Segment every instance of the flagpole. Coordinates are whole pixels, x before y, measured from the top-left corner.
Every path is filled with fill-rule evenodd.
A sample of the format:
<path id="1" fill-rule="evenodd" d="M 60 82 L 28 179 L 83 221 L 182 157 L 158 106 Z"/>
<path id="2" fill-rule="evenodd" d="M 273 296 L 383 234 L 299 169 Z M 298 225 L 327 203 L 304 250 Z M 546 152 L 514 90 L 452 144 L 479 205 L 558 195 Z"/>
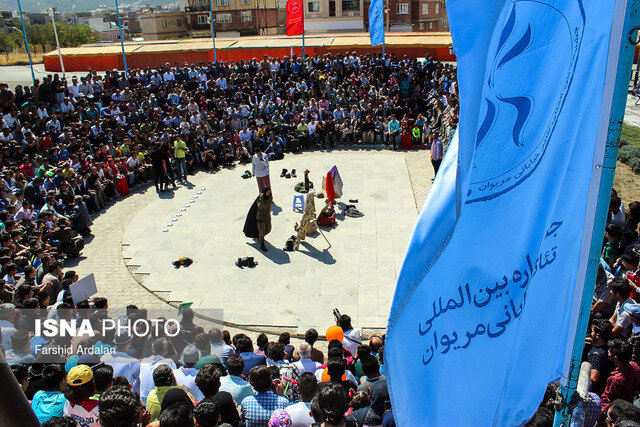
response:
<path id="1" fill-rule="evenodd" d="M 46 10 L 51 11 L 51 14 L 54 33 L 54 35 L 56 42 L 58 52 L 59 60 L 63 77 L 65 77 L 65 69 L 59 41 L 55 19 L 56 7 L 53 7 Z"/>
<path id="2" fill-rule="evenodd" d="M 383 15 L 382 13 L 383 21 L 383 38 L 382 47 L 383 59 L 384 61 L 385 51 L 385 36 L 384 31 L 386 27 L 385 14 L 386 16 L 388 4 L 388 0 L 385 0 L 385 2 L 383 6 Z"/>
<path id="3" fill-rule="evenodd" d="M 22 12 L 20 0 L 17 0 L 21 23 L 23 33 L 23 37 L 25 42 L 25 46 L 29 61 L 32 78 L 33 83 L 35 86 L 35 80 L 36 80 L 31 56 L 26 29 Z"/>
<path id="4" fill-rule="evenodd" d="M 630 41 L 636 37 L 637 29 L 636 25 L 640 18 L 640 0 L 627 0 L 619 54 L 615 76 L 615 81 L 605 149 L 602 165 L 596 165 L 595 169 L 602 169 L 600 180 L 594 221 L 585 280 L 582 293 L 580 309 L 575 334 L 573 338 L 573 348 L 569 368 L 569 374 L 566 385 L 561 388 L 563 403 L 561 410 L 556 412 L 554 422 L 554 427 L 566 426 L 570 420 L 572 407 L 568 404 L 576 391 L 581 361 L 594 291 L 602 244 L 615 172 L 619 142 L 625 110 L 633 56 L 635 51 L 635 45 Z"/>
<path id="5" fill-rule="evenodd" d="M 215 41 L 214 21 L 213 6 L 213 0 L 210 0 L 210 12 L 211 30 L 214 58 L 214 63 L 217 64 L 217 57 Z"/>
<path id="6" fill-rule="evenodd" d="M 303 64 L 305 60 L 305 33 L 303 29 L 302 38 L 302 54 Z"/>
<path id="7" fill-rule="evenodd" d="M 128 73 L 127 66 L 125 50 L 124 45 L 123 34 L 120 17 L 119 10 L 118 0 L 115 0 L 116 11 L 120 37 L 121 47 L 123 59 L 124 70 L 125 74 L 125 78 L 128 77 Z"/>

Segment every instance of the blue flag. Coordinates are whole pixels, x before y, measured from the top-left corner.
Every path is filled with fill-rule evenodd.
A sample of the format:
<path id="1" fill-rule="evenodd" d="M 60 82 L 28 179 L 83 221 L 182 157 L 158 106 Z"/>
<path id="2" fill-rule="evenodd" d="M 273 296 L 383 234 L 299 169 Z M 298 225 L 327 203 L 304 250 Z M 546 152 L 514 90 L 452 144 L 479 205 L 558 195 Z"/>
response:
<path id="1" fill-rule="evenodd" d="M 446 7 L 458 63 L 460 122 L 413 232 L 397 282 L 389 320 L 385 350 L 385 364 L 395 417 L 400 426 L 434 425 L 469 426 L 520 426 L 534 414 L 549 382 L 564 376 L 581 296 L 594 221 L 595 201 L 601 173 L 595 165 L 603 155 L 613 94 L 613 84 L 607 85 L 606 74 L 616 67 L 621 33 L 612 38 L 612 32 L 623 25 L 624 7 L 600 0 L 498 0 L 486 3 L 473 0 L 449 0 Z"/>
<path id="2" fill-rule="evenodd" d="M 383 0 L 372 0 L 369 9 L 369 25 L 371 45 L 376 46 L 384 43 L 384 15 Z"/>

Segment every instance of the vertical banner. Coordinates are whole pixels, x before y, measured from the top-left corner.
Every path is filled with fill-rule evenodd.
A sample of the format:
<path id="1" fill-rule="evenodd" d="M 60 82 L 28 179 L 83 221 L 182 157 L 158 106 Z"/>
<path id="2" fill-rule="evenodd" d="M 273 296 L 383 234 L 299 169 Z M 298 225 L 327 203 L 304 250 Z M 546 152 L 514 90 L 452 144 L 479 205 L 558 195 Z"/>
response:
<path id="1" fill-rule="evenodd" d="M 287 0 L 286 7 L 286 35 L 288 36 L 299 35 L 304 33 L 304 4 L 303 0 Z"/>
<path id="2" fill-rule="evenodd" d="M 384 43 L 384 11 L 383 0 L 371 0 L 371 2 L 368 13 L 369 19 L 369 26 L 371 46 L 376 46 Z"/>
<path id="3" fill-rule="evenodd" d="M 522 426 L 534 413 L 549 382 L 561 377 L 573 338 L 570 325 L 575 321 L 584 282 L 584 268 L 579 268 L 587 256 L 594 220 L 587 203 L 596 195 L 601 174 L 599 165 L 604 151 L 614 85 L 605 78 L 608 67 L 616 67 L 620 41 L 611 39 L 612 30 L 622 25 L 621 17 L 614 14 L 626 0 L 497 0 L 489 3 L 472 0 L 448 0 L 447 11 L 458 63 L 460 124 L 416 224 L 400 271 L 390 314 L 385 349 L 385 365 L 397 425 Z"/>

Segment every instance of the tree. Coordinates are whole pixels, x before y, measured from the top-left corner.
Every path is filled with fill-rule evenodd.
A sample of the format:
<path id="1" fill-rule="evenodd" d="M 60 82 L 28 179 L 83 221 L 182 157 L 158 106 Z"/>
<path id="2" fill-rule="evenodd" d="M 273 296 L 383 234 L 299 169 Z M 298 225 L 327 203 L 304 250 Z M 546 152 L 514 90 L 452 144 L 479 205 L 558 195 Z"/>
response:
<path id="1" fill-rule="evenodd" d="M 4 53 L 8 53 L 12 51 L 14 47 L 13 41 L 10 39 L 8 34 L 4 33 L 4 31 L 0 31 L 0 51 Z"/>
<path id="2" fill-rule="evenodd" d="M 94 43 L 100 40 L 99 38 L 91 27 L 85 24 L 74 26 L 56 22 L 56 26 L 61 47 L 73 47 L 88 43 Z M 41 45 L 44 50 L 48 46 L 55 46 L 55 36 L 52 23 L 42 25 L 29 25 L 26 27 L 30 45 Z"/>

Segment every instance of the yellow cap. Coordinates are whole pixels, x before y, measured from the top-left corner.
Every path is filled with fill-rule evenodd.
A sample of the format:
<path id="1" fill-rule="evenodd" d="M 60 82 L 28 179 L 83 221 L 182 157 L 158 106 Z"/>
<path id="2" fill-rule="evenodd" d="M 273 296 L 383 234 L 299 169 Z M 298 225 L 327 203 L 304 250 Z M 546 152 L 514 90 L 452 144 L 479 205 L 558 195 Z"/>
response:
<path id="1" fill-rule="evenodd" d="M 87 383 L 93 379 L 93 371 L 89 366 L 85 365 L 78 365 L 72 368 L 71 368 L 67 375 L 67 383 L 72 386 L 79 386 Z"/>

